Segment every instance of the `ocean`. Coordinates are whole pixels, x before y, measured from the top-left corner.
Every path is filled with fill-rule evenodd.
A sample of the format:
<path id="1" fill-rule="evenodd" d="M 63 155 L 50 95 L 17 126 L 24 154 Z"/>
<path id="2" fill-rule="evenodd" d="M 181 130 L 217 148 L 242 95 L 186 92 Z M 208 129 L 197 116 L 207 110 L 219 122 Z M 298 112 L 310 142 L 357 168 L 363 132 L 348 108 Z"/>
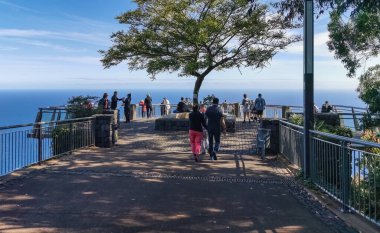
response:
<path id="1" fill-rule="evenodd" d="M 84 95 L 96 96 L 101 97 L 105 91 L 111 96 L 115 90 L 78 90 L 0 90 L 0 126 L 34 123 L 39 107 L 60 106 L 65 105 L 68 99 L 73 96 Z M 282 105 L 303 106 L 303 94 L 302 90 L 243 90 L 200 90 L 200 101 L 206 96 L 213 94 L 219 98 L 222 103 L 225 99 L 228 102 L 240 102 L 244 93 L 246 93 L 250 99 L 255 99 L 260 91 L 268 104 L 273 105 Z M 124 97 L 128 93 L 132 93 L 132 103 L 137 103 L 149 93 L 153 99 L 153 103 L 160 103 L 164 97 L 168 98 L 172 104 L 178 102 L 182 96 L 192 98 L 192 89 L 184 90 L 163 89 L 157 90 L 152 89 L 148 90 L 139 89 L 137 90 L 117 90 L 119 98 Z M 315 102 L 317 106 L 321 106 L 327 99 L 332 105 L 343 105 L 359 107 L 365 107 L 365 104 L 357 97 L 358 93 L 353 90 L 315 90 Z"/>

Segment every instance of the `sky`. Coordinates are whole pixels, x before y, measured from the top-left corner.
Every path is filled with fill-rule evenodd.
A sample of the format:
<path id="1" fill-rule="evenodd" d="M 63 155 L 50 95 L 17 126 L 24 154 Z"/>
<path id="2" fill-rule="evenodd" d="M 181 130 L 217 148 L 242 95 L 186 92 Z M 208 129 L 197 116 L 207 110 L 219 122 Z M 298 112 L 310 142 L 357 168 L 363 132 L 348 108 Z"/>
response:
<path id="1" fill-rule="evenodd" d="M 129 0 L 0 0 L 0 89 L 141 89 L 148 86 L 157 89 L 192 89 L 195 81 L 192 77 L 179 77 L 175 74 L 161 73 L 155 81 L 150 80 L 145 71 L 130 71 L 126 63 L 104 70 L 100 61 L 101 56 L 98 51 L 105 50 L 111 46 L 110 35 L 114 32 L 125 29 L 125 25 L 119 24 L 114 18 L 124 12 L 132 9 L 136 6 Z M 303 48 L 301 42 L 288 47 L 286 51 L 275 56 L 268 67 L 260 70 L 249 68 L 239 70 L 233 69 L 218 72 L 214 71 L 204 81 L 202 88 L 209 89 L 275 89 L 298 90 L 303 88 Z M 315 89 L 326 90 L 355 90 L 358 84 L 357 79 L 346 78 L 346 71 L 340 61 L 334 59 L 333 54 L 329 52 L 326 43 L 328 39 L 327 25 L 328 17 L 323 17 L 315 22 Z M 368 66 L 380 60 L 375 60 L 365 64 Z"/>

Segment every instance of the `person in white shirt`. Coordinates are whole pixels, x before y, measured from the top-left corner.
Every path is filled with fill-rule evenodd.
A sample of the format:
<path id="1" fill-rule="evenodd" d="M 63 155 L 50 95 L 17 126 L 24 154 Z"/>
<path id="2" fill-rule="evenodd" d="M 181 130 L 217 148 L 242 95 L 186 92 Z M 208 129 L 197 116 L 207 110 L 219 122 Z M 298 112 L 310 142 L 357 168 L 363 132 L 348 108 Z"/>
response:
<path id="1" fill-rule="evenodd" d="M 165 108 L 166 114 L 167 116 L 170 112 L 170 107 L 171 109 L 170 102 L 168 99 L 168 98 L 165 97 L 164 99 L 164 103 L 166 107 Z"/>

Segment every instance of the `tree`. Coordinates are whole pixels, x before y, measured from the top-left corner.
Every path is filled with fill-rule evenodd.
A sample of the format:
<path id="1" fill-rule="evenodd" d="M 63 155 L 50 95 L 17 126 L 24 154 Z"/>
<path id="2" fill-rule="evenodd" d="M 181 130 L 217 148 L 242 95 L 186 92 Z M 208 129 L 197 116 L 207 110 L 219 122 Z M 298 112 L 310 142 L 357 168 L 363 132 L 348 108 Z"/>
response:
<path id="1" fill-rule="evenodd" d="M 369 68 L 364 74 L 359 77 L 360 84 L 357 90 L 359 93 L 359 98 L 360 98 L 366 103 L 367 103 L 370 111 L 375 114 L 380 114 L 380 65 L 376 65 L 376 66 Z"/>
<path id="2" fill-rule="evenodd" d="M 270 11 L 270 6 L 262 4 L 247 5 L 247 0 L 153 0 L 135 0 L 138 7 L 117 17 L 120 23 L 128 25 L 126 31 L 120 31 L 112 34 L 111 38 L 114 44 L 108 51 L 99 51 L 103 55 L 102 62 L 104 67 L 108 68 L 127 60 L 130 70 L 146 70 L 153 80 L 159 72 L 178 72 L 179 76 L 191 76 L 195 78 L 193 103 L 198 103 L 198 93 L 205 78 L 211 71 L 244 67 L 261 68 L 265 67 L 276 53 L 292 43 L 300 40 L 300 36 L 287 34 L 287 30 L 299 27 L 280 15 Z"/>
<path id="3" fill-rule="evenodd" d="M 372 57 L 376 57 L 380 51 L 380 8 L 378 8 L 376 13 L 371 9 L 366 9 L 356 12 L 352 12 L 348 20 L 345 20 L 344 14 L 338 9 L 334 10 L 330 13 L 331 17 L 331 22 L 327 25 L 330 33 L 330 40 L 328 44 L 330 51 L 334 51 L 335 57 L 341 60 L 348 71 L 348 77 L 354 77 L 358 68 L 360 67 L 362 62 Z"/>
<path id="4" fill-rule="evenodd" d="M 329 37 L 328 46 L 330 51 L 334 52 L 336 58 L 341 60 L 348 72 L 347 76 L 355 78 L 357 69 L 360 67 L 362 62 L 372 57 L 376 57 L 380 51 L 380 0 L 315 0 L 316 16 L 329 12 L 331 21 L 328 25 Z M 274 5 L 279 11 L 283 15 L 289 20 L 301 21 L 303 17 L 304 0 L 281 0 L 274 3 Z"/>

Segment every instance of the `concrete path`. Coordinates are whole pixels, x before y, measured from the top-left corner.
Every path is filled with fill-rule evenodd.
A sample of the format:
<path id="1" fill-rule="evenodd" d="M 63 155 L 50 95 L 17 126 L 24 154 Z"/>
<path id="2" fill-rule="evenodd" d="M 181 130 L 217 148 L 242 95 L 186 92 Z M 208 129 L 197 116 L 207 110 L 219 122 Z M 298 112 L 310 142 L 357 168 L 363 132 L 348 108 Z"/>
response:
<path id="1" fill-rule="evenodd" d="M 206 158 L 201 163 L 195 163 L 189 155 L 186 133 L 161 133 L 152 131 L 152 122 L 136 122 L 121 128 L 118 145 L 111 149 L 89 148 L 47 163 L 42 166 L 32 167 L 7 177 L 0 186 L 0 232 L 163 232 L 255 232 L 260 233 L 301 232 L 346 232 L 352 230 L 347 228 L 337 220 L 323 221 L 313 213 L 315 203 L 299 199 L 299 190 L 288 173 L 273 155 L 264 161 L 250 153 L 256 125 L 240 125 L 237 133 L 224 136 L 225 143 L 217 161 L 211 161 Z M 325 216 L 331 219 L 335 216 Z"/>

